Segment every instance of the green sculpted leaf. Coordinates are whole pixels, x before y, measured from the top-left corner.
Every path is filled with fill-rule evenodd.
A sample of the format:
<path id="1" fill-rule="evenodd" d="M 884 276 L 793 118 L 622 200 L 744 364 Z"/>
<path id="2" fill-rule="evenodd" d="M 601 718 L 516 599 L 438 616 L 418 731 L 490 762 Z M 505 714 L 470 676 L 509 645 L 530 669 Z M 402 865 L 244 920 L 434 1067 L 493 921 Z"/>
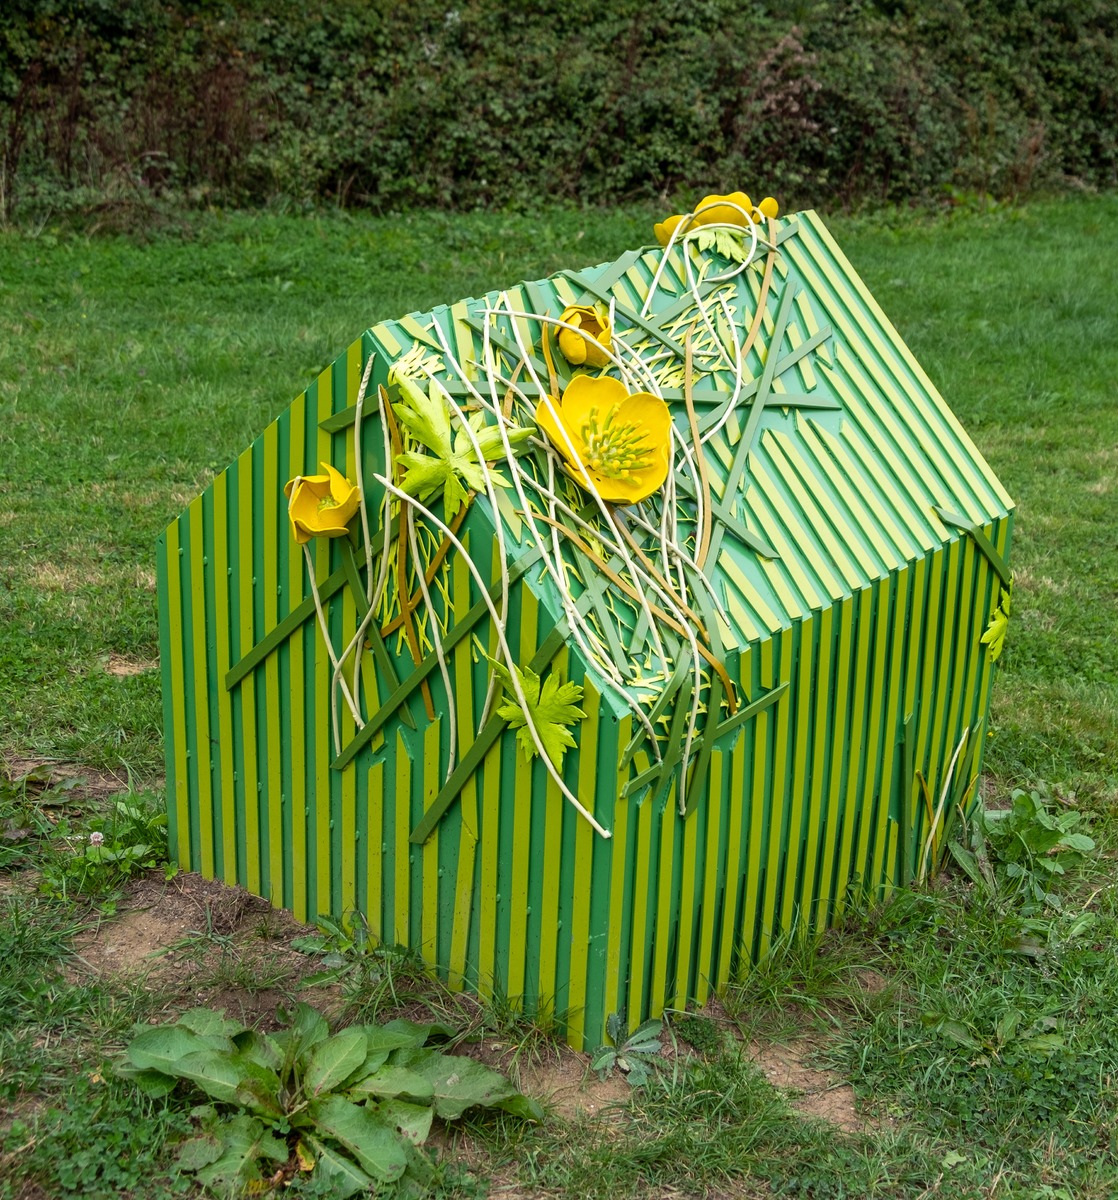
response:
<path id="1" fill-rule="evenodd" d="M 359 1029 L 350 1029 L 337 1034 L 316 1045 L 308 1059 L 303 1081 L 304 1091 L 308 1097 L 319 1096 L 332 1090 L 345 1080 L 366 1061 L 367 1041 L 365 1033 Z"/>
<path id="2" fill-rule="evenodd" d="M 486 414 L 477 411 L 467 419 L 472 436 L 460 424 L 456 433 L 453 429 L 450 396 L 436 380 L 430 380 L 427 391 L 412 378 L 400 378 L 398 384 L 404 401 L 392 406 L 397 418 L 419 448 L 407 448 L 397 456 L 396 462 L 405 472 L 400 485 L 404 491 L 425 503 L 442 492 L 446 520 L 453 519 L 471 491 L 486 491 L 486 476 L 496 486 L 508 487 L 508 481 L 483 466 L 486 462 L 506 457 L 500 430 L 496 424 L 486 425 Z M 532 436 L 533 430 L 511 425 L 506 431 L 510 446 L 514 450 Z"/>
<path id="3" fill-rule="evenodd" d="M 209 1164 L 197 1170 L 197 1177 L 206 1187 L 238 1192 L 248 1184 L 261 1178 L 259 1163 L 262 1158 L 283 1164 L 288 1156 L 286 1144 L 270 1132 L 260 1120 L 244 1115 L 239 1115 L 223 1123 L 218 1134 L 222 1144 L 221 1156 Z"/>
<path id="4" fill-rule="evenodd" d="M 542 683 L 539 676 L 530 669 L 517 667 L 517 674 L 527 703 L 528 713 L 549 759 L 556 768 L 560 769 L 566 749 L 577 745 L 568 727 L 585 718 L 585 712 L 577 706 L 583 695 L 583 687 L 572 682 L 562 683 L 557 671 L 552 671 Z M 508 721 L 511 727 L 517 730 L 517 738 L 527 760 L 539 753 L 529 729 L 525 712 L 514 698 L 498 708 L 497 713 Z M 509 672 L 502 664 L 494 662 L 493 666 L 511 696 L 515 697 Z"/>
<path id="5" fill-rule="evenodd" d="M 394 1129 L 375 1112 L 334 1095 L 313 1102 L 308 1108 L 308 1113 L 318 1131 L 327 1135 L 339 1143 L 354 1156 L 362 1169 L 377 1179 L 391 1183 L 403 1174 L 407 1164 L 405 1151 Z"/>
<path id="6" fill-rule="evenodd" d="M 426 1078 L 431 1085 L 435 1111 L 442 1119 L 454 1119 L 473 1106 L 506 1107 L 506 1102 L 518 1098 L 526 1103 L 523 1114 L 537 1120 L 542 1119 L 542 1110 L 522 1095 L 504 1075 L 467 1057 L 447 1055 L 435 1050 L 426 1048 L 417 1050 L 396 1052 L 392 1065 L 407 1069 Z"/>
<path id="7" fill-rule="evenodd" d="M 373 1186 L 374 1179 L 361 1170 L 346 1156 L 310 1133 L 304 1133 L 300 1146 L 314 1158 L 316 1174 L 331 1185 L 331 1195 L 338 1200 L 343 1200 L 359 1192 L 367 1190 Z"/>

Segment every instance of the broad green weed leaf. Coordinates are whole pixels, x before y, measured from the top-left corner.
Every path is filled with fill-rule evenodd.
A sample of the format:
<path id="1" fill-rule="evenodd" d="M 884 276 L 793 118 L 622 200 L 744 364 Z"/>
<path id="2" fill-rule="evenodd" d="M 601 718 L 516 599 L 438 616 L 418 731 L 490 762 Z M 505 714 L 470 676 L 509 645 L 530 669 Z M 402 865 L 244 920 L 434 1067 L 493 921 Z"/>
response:
<path id="1" fill-rule="evenodd" d="M 183 1171 L 196 1172 L 217 1161 L 223 1153 L 223 1142 L 213 1133 L 189 1139 L 181 1145 L 177 1158 L 177 1165 Z"/>
<path id="2" fill-rule="evenodd" d="M 520 1094 L 506 1077 L 486 1066 L 467 1057 L 446 1055 L 434 1049 L 424 1049 L 397 1052 L 393 1057 L 393 1064 L 423 1076 L 431 1084 L 435 1113 L 443 1119 L 454 1119 L 473 1106 L 494 1106 Z"/>
<path id="3" fill-rule="evenodd" d="M 259 1159 L 266 1158 L 278 1163 L 286 1162 L 288 1155 L 286 1144 L 271 1133 L 260 1120 L 241 1114 L 221 1124 L 219 1134 L 222 1144 L 222 1153 L 218 1159 L 196 1171 L 197 1177 L 205 1186 L 216 1189 L 223 1186 L 229 1190 L 240 1190 L 247 1184 L 260 1179 Z"/>
<path id="4" fill-rule="evenodd" d="M 200 1036 L 216 1036 L 226 1038 L 234 1038 L 239 1034 L 246 1031 L 246 1026 L 239 1022 L 225 1018 L 224 1012 L 205 1008 L 196 1008 L 183 1013 L 175 1023 Z"/>
<path id="5" fill-rule="evenodd" d="M 269 1070 L 279 1072 L 283 1062 L 283 1054 L 279 1045 L 269 1036 L 257 1030 L 245 1030 L 234 1037 L 233 1041 L 239 1053 L 251 1061 Z"/>
<path id="6" fill-rule="evenodd" d="M 430 1132 L 434 1116 L 434 1110 L 427 1105 L 417 1105 L 398 1100 L 385 1100 L 377 1104 L 378 1115 L 401 1136 L 414 1145 L 420 1145 L 425 1142 Z"/>
<path id="7" fill-rule="evenodd" d="M 138 1068 L 122 1059 L 114 1063 L 113 1070 L 116 1075 L 133 1083 L 146 1095 L 156 1098 L 168 1095 L 176 1085 L 176 1078 L 162 1071 L 154 1069 Z"/>
<path id="8" fill-rule="evenodd" d="M 361 1029 L 350 1029 L 337 1034 L 317 1044 L 308 1058 L 303 1081 L 304 1090 L 308 1097 L 319 1096 L 334 1089 L 365 1062 L 367 1050 L 367 1038 Z"/>
<path id="9" fill-rule="evenodd" d="M 403 1174 L 407 1164 L 405 1152 L 394 1130 L 372 1110 L 352 1103 L 335 1094 L 313 1102 L 308 1107 L 308 1113 L 319 1132 L 324 1133 L 339 1143 L 353 1155 L 362 1169 L 381 1181 L 392 1182 Z"/>
<path id="10" fill-rule="evenodd" d="M 419 1101 L 430 1101 L 433 1096 L 432 1086 L 428 1078 L 414 1071 L 391 1064 L 388 1064 L 369 1074 L 347 1089 L 347 1094 L 353 1098 L 373 1096 L 383 1098 L 392 1098 L 403 1096 Z"/>
<path id="11" fill-rule="evenodd" d="M 278 1102 L 279 1080 L 277 1076 L 237 1053 L 217 1050 L 201 1050 L 185 1056 L 174 1064 L 174 1074 L 193 1083 L 215 1100 L 248 1108 L 264 1116 L 279 1118 L 283 1114 Z"/>
<path id="12" fill-rule="evenodd" d="M 143 1031 L 128 1045 L 126 1052 L 132 1066 L 142 1069 L 157 1069 L 175 1075 L 175 1064 L 188 1055 L 199 1051 L 213 1048 L 210 1042 L 183 1026 L 174 1025 L 151 1028 Z"/>
<path id="13" fill-rule="evenodd" d="M 303 1135 L 300 1144 L 314 1161 L 316 1174 L 332 1185 L 332 1197 L 343 1200 L 359 1192 L 369 1190 L 375 1181 L 342 1153 L 308 1132 Z"/>

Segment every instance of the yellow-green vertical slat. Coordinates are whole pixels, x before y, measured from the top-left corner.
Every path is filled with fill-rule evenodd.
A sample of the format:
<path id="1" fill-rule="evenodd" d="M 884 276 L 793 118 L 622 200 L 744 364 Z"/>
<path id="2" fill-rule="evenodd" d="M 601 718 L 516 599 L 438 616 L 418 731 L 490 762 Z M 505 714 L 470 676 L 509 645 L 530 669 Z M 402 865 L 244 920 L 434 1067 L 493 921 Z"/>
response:
<path id="1" fill-rule="evenodd" d="M 715 749 L 711 755 L 708 777 L 708 793 L 705 802 L 708 806 L 708 817 L 703 855 L 703 897 L 697 957 L 699 966 L 695 989 L 695 1002 L 699 1005 L 705 1004 L 713 987 L 718 985 L 717 966 L 714 955 L 714 938 L 719 912 L 719 883 L 725 888 L 721 835 L 726 803 L 725 752 Z M 743 732 L 738 737 L 748 736 Z"/>
<path id="2" fill-rule="evenodd" d="M 724 896 L 715 987 L 729 981 L 733 957 L 736 952 L 739 926 L 737 918 L 740 871 L 743 857 L 743 834 L 746 803 L 745 778 L 746 743 L 750 733 L 747 728 L 738 738 L 728 756 L 730 761 L 729 814 L 727 825 L 727 841 Z"/>
<path id="3" fill-rule="evenodd" d="M 314 853 L 315 861 L 313 909 L 315 913 L 332 913 L 334 909 L 332 879 L 331 796 L 334 784 L 330 762 L 333 754 L 331 720 L 331 666 L 321 630 L 317 628 L 313 644 L 313 659 L 308 665 L 308 686 L 313 679 L 314 709 Z M 332 368 L 326 367 L 308 393 L 308 402 L 313 394 L 318 426 L 316 441 L 316 461 L 331 462 L 332 437 L 321 429 L 321 424 L 333 413 Z M 328 539 L 318 538 L 312 541 L 311 564 L 318 580 L 324 579 L 330 574 L 331 546 Z"/>
<path id="4" fill-rule="evenodd" d="M 180 867 L 187 871 L 193 869 L 189 835 L 190 814 L 189 766 L 185 714 L 184 666 L 183 659 L 185 648 L 182 625 L 182 583 L 181 564 L 183 555 L 180 540 L 182 523 L 180 518 L 166 529 L 165 548 L 168 636 L 173 723 L 172 727 L 173 763 L 171 818 L 169 825 L 171 848 Z"/>
<path id="5" fill-rule="evenodd" d="M 603 1008 L 605 1015 L 621 1011 L 623 1004 L 623 975 L 627 975 L 628 957 L 624 940 L 627 921 L 631 918 L 628 909 L 628 889 L 631 885 L 629 863 L 632 858 L 630 851 L 630 803 L 622 799 L 614 808 L 612 836 L 607 854 L 610 865 L 610 895 L 606 968 Z M 632 718 L 626 715 L 619 723 L 617 742 L 619 749 L 627 746 L 632 735 Z M 617 775 L 620 786 L 617 760 L 610 765 L 611 774 Z"/>
<path id="6" fill-rule="evenodd" d="M 770 793 L 769 840 L 760 926 L 757 936 L 757 956 L 762 959 L 767 952 L 775 931 L 781 860 L 784 844 L 784 829 L 788 823 L 789 794 L 787 780 L 790 736 L 793 718 L 792 700 L 796 690 L 792 685 L 792 661 L 793 631 L 789 628 L 781 631 L 779 639 L 779 669 L 791 684 L 774 705 L 774 731 L 773 762 L 768 785 Z"/>
<path id="7" fill-rule="evenodd" d="M 411 802 L 412 780 L 411 756 L 401 733 L 398 729 L 395 744 L 394 773 L 393 785 L 395 796 L 386 797 L 386 803 L 391 803 L 394 809 L 394 828 L 392 854 L 394 882 L 393 895 L 393 936 L 396 945 L 411 946 L 410 927 L 410 885 L 411 881 L 410 860 L 411 847 L 409 836 L 412 825 L 412 807 Z"/>
<path id="8" fill-rule="evenodd" d="M 438 825 L 422 846 L 413 848 L 413 853 L 421 853 L 421 885 L 417 899 L 420 906 L 420 944 L 416 949 L 432 963 L 437 962 L 438 948 L 439 872 L 439 844 L 440 830 Z M 423 734 L 422 786 L 423 811 L 431 804 L 439 792 L 442 781 L 440 766 L 441 719 L 428 724 Z"/>
<path id="9" fill-rule="evenodd" d="M 283 902 L 283 849 L 280 685 L 278 654 L 270 654 L 264 662 L 266 765 L 266 787 L 261 795 L 263 807 L 262 822 L 267 827 L 268 861 L 268 899 L 278 907 Z M 272 423 L 263 433 L 262 505 L 253 522 L 262 533 L 262 559 L 263 577 L 258 583 L 263 597 L 264 630 L 271 630 L 278 622 L 278 497 L 280 493 L 278 474 L 279 445 L 277 423 Z"/>
<path id="10" fill-rule="evenodd" d="M 762 875 L 764 840 L 771 820 L 772 794 L 768 785 L 770 726 L 770 711 L 766 707 L 741 732 L 740 739 L 752 739 L 752 776 L 748 797 L 731 795 L 730 802 L 747 808 L 749 816 L 748 843 L 745 874 L 750 883 L 746 886 L 740 923 L 741 936 L 747 954 L 752 956 L 757 939 L 757 916 L 761 898 L 760 885 Z M 742 658 L 742 681 L 749 677 L 751 658 L 756 654 L 761 693 L 774 687 L 772 639 L 766 638 L 757 649 Z M 726 903 L 730 903 L 731 880 L 727 879 L 727 896 Z M 733 894 L 736 903 L 737 890 L 734 886 Z"/>
<path id="11" fill-rule="evenodd" d="M 795 692 L 796 716 L 792 747 L 792 785 L 788 798 L 787 845 L 783 878 L 781 886 L 780 926 L 783 931 L 789 929 L 798 915 L 797 908 L 804 811 L 808 803 L 806 784 L 810 762 L 809 730 L 812 716 L 811 700 L 819 614 L 800 622 L 796 688 Z M 811 857 L 809 847 L 806 857 Z"/>
<path id="12" fill-rule="evenodd" d="M 817 907 L 812 916 L 813 927 L 820 927 L 829 921 L 833 892 L 833 878 L 836 851 L 842 835 L 844 754 L 848 747 L 846 724 L 849 707 L 853 629 L 854 601 L 852 597 L 843 601 L 838 610 L 839 625 L 835 658 L 835 680 L 830 721 L 827 728 L 829 766 L 825 831 L 822 842 Z"/>
<path id="13" fill-rule="evenodd" d="M 241 683 L 241 731 L 244 819 L 245 885 L 250 892 L 261 895 L 261 875 L 258 794 L 258 758 L 256 696 L 256 671 L 245 676 Z M 239 597 L 239 643 L 242 655 L 255 644 L 253 525 L 253 483 L 254 473 L 253 450 L 249 448 L 239 456 L 237 464 L 238 589 Z"/>
<path id="14" fill-rule="evenodd" d="M 307 684 L 304 646 L 305 629 L 299 629 L 288 641 L 289 676 L 292 684 L 289 695 L 291 740 L 289 748 L 291 783 L 292 876 L 291 880 L 292 910 L 296 920 L 307 921 L 307 843 L 308 787 L 306 753 L 306 698 Z M 310 472 L 305 456 L 307 406 L 306 394 L 302 392 L 291 405 L 288 465 L 288 479 Z M 287 597 L 288 611 L 294 608 L 303 600 L 305 559 L 301 548 L 292 540 L 289 547 Z M 285 510 L 286 500 L 277 498 L 281 511 Z"/>
<path id="15" fill-rule="evenodd" d="M 469 938 L 474 906 L 474 884 L 477 838 L 477 771 L 465 783 L 459 796 L 460 824 L 455 886 L 455 904 L 448 971 L 448 980 L 451 987 L 460 988 L 466 983 Z M 474 725 L 472 641 L 465 637 L 454 649 L 455 702 L 461 754 L 467 750 L 477 732 Z M 453 558 L 452 573 L 455 620 L 461 620 L 470 607 L 470 575 L 463 556 L 457 553 Z M 469 540 L 464 543 L 469 552 Z"/>
<path id="16" fill-rule="evenodd" d="M 813 702 L 812 737 L 810 745 L 810 781 L 806 791 L 808 798 L 808 818 L 803 873 L 799 895 L 800 910 L 808 927 L 814 927 L 816 906 L 819 899 L 816 874 L 822 849 L 821 842 L 823 836 L 830 833 L 830 825 L 823 820 L 823 811 L 826 777 L 833 649 L 832 636 L 834 608 L 826 608 L 818 616 L 817 658 L 812 684 Z"/>
<path id="17" fill-rule="evenodd" d="M 351 764 L 341 772 L 341 909 L 344 913 L 358 909 L 358 890 L 357 867 L 359 860 L 357 820 L 357 769 Z M 357 338 L 345 351 L 344 377 L 339 379 L 335 370 L 334 389 L 334 408 L 348 408 L 356 405 L 360 388 L 362 342 Z M 346 648 L 355 633 L 358 622 L 355 596 L 348 587 L 343 591 L 341 649 Z M 348 479 L 356 481 L 355 433 L 352 427 L 345 432 L 345 474 Z M 356 732 L 357 726 L 347 704 L 341 703 L 342 745 L 348 744 Z M 350 663 L 360 658 L 364 647 L 357 646 Z M 355 689 L 354 702 L 360 704 L 360 689 Z M 437 889 L 431 900 L 432 907 L 437 907 Z M 429 841 L 433 847 L 437 842 L 437 831 Z"/>
<path id="18" fill-rule="evenodd" d="M 569 1002 L 568 1037 L 572 1046 L 585 1048 L 585 1010 L 587 999 L 587 957 L 590 951 L 590 911 L 595 840 L 598 836 L 584 818 L 577 816 L 575 823 L 575 855 L 571 903 L 570 956 L 568 994 Z M 600 703 L 597 690 L 587 685 L 582 702 L 586 717 L 579 725 L 578 795 L 584 804 L 593 811 L 593 798 L 597 792 L 598 764 L 598 722 Z"/>
<path id="19" fill-rule="evenodd" d="M 230 636 L 228 513 L 228 473 L 222 473 L 213 480 L 213 492 L 214 635 L 216 646 L 216 680 L 214 690 L 218 716 L 218 750 L 220 766 L 222 877 L 230 885 L 237 883 L 237 844 L 233 742 L 232 695 L 223 685 L 224 678 L 231 665 Z"/>
<path id="20" fill-rule="evenodd" d="M 874 612 L 872 684 L 867 713 L 867 737 L 864 750 L 866 767 L 865 778 L 860 804 L 857 862 L 863 878 L 863 886 L 869 891 L 877 881 L 867 878 L 865 872 L 870 846 L 871 827 L 874 815 L 878 813 L 877 768 L 885 718 L 885 686 L 887 662 L 891 631 L 887 621 L 890 595 L 890 580 L 883 580 L 873 590 Z M 885 820 L 884 812 L 887 808 L 887 798 L 880 798 L 880 820 Z"/>
<path id="21" fill-rule="evenodd" d="M 874 589 L 867 587 L 856 597 L 857 615 L 854 627 L 854 685 L 849 701 L 851 713 L 846 777 L 844 784 L 844 804 L 841 841 L 836 871 L 835 916 L 844 910 L 849 886 L 855 873 L 855 832 L 863 806 L 858 786 L 861 775 L 868 770 L 864 752 L 867 690 L 864 684 L 869 678 Z"/>
<path id="22" fill-rule="evenodd" d="M 383 815 L 387 799 L 385 793 L 385 764 L 382 759 L 371 766 L 368 773 L 368 791 L 369 803 L 367 844 L 365 848 L 367 868 L 367 897 L 365 914 L 371 935 L 386 943 L 388 932 L 385 923 L 383 889 L 383 877 L 385 853 Z"/>
<path id="23" fill-rule="evenodd" d="M 191 607 L 191 632 L 190 641 L 194 706 L 195 738 L 192 751 L 195 767 L 194 819 L 197 823 L 200 851 L 198 869 L 207 879 L 214 876 L 214 835 L 211 746 L 209 727 L 209 676 L 207 656 L 206 617 L 204 565 L 207 557 L 204 552 L 203 497 L 198 497 L 185 513 L 189 537 L 188 561 L 185 572 L 189 580 Z"/>

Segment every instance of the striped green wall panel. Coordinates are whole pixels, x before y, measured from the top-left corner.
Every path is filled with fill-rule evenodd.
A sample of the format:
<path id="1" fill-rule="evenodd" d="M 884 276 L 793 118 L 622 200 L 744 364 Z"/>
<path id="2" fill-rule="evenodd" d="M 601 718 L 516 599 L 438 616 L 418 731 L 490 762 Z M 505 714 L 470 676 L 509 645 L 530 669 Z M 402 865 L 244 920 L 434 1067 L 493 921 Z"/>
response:
<path id="1" fill-rule="evenodd" d="M 561 775 L 613 836 L 604 840 L 565 801 L 539 760 L 527 765 L 511 730 L 500 731 L 424 841 L 412 843 L 412 831 L 440 796 L 451 764 L 451 724 L 460 760 L 477 739 L 497 636 L 487 612 L 448 652 L 449 691 L 438 668 L 426 674 L 432 720 L 403 627 L 386 635 L 387 660 L 363 648 L 359 700 L 367 717 L 403 684 L 408 698 L 364 741 L 344 703 L 336 720 L 346 765 L 335 768 L 331 663 L 315 617 L 284 626 L 308 602 L 311 572 L 290 536 L 282 484 L 328 461 L 374 494 L 387 461 L 374 398 L 393 361 L 416 346 L 461 365 L 460 388 L 477 379 L 485 303 L 554 313 L 591 286 L 636 311 L 645 301 L 661 252 L 648 249 L 626 260 L 391 321 L 361 334 L 167 530 L 157 547 L 169 821 L 172 850 L 182 867 L 244 886 L 304 919 L 360 916 L 376 939 L 413 948 L 452 986 L 556 1018 L 574 1046 L 596 1047 L 614 1011 L 632 1028 L 669 1005 L 701 1004 L 797 923 L 823 929 L 857 893 L 883 897 L 916 867 L 928 831 L 919 780 L 938 798 L 965 732 L 968 770 L 981 761 L 993 668 L 982 639 L 1002 586 L 975 537 L 940 520 L 937 507 L 978 525 L 1004 557 L 1011 538 L 1012 502 L 813 213 L 787 220 L 759 337 L 747 358 L 755 390 L 772 386 L 761 413 L 735 412 L 708 446 L 707 466 L 727 519 L 711 574 L 727 668 L 743 704 L 773 693 L 775 701 L 712 742 L 686 817 L 678 813 L 679 773 L 625 795 L 625 786 L 652 766 L 647 745 L 626 754 L 638 726 L 572 637 L 542 667 L 583 685 L 585 713 Z M 556 581 L 532 564 L 512 584 L 503 630 L 522 663 L 533 660 L 563 616 Z M 499 532 L 508 565 L 534 550 L 508 494 L 496 514 L 477 498 L 459 532 L 489 588 L 500 578 Z M 447 627 L 464 621 L 483 597 L 462 556 L 452 552 L 440 577 Z M 649 315 L 679 339 L 689 322 L 682 261 L 672 260 Z M 335 647 L 351 640 L 367 604 L 348 584 L 326 601 L 326 624 Z M 492 325 L 509 361 L 518 335 L 541 373 L 539 321 L 503 315 Z M 761 270 L 717 286 L 744 331 L 761 295 Z M 340 542 L 311 542 L 312 576 L 321 585 L 345 564 Z M 371 353 L 374 359 L 359 448 L 354 419 L 362 373 Z M 238 664 L 278 628 L 252 666 Z M 775 555 L 763 556 L 742 537 L 766 541 Z M 656 338 L 645 329 L 638 344 L 648 353 Z"/>

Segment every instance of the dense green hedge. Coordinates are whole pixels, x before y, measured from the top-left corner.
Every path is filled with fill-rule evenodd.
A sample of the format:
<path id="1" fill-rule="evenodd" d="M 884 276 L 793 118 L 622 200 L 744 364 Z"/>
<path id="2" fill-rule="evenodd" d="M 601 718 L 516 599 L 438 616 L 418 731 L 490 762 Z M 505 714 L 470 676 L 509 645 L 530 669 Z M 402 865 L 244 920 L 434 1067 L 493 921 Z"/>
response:
<path id="1" fill-rule="evenodd" d="M 5 0 L 0 16 L 0 183 L 4 208 L 140 202 L 154 195 L 238 205 L 276 199 L 396 208 L 430 205 L 463 207 L 531 204 L 540 195 L 594 203 L 741 186 L 772 192 L 787 201 L 827 204 L 926 197 L 954 189 L 1008 195 L 1042 186 L 1112 186 L 1118 179 L 1118 9 L 1113 0 L 895 0 L 751 4 L 733 0 L 546 0 L 530 4 L 477 0 L 334 0 L 323 15 L 302 0 Z"/>

